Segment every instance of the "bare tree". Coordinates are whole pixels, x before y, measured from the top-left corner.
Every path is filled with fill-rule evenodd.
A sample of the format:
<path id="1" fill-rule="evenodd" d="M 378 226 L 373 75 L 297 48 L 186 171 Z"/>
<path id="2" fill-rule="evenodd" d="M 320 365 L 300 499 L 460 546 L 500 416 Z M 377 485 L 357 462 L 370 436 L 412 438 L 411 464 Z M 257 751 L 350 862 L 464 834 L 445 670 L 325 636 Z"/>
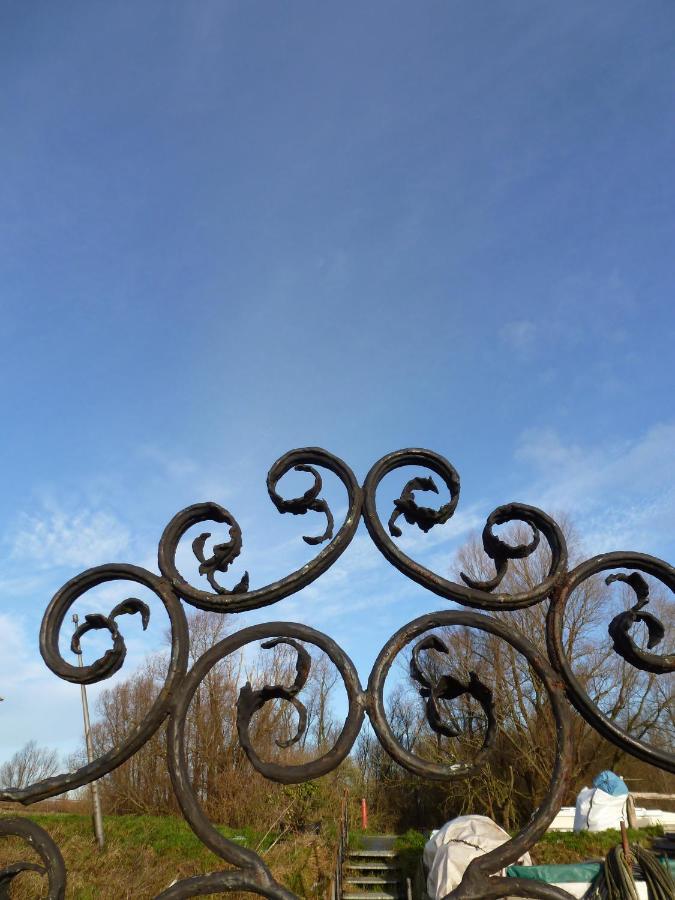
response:
<path id="1" fill-rule="evenodd" d="M 56 751 L 48 748 L 38 746 L 36 741 L 32 740 L 27 743 L 0 767 L 0 783 L 3 788 L 24 788 L 32 783 L 55 775 L 58 769 L 58 755 Z"/>

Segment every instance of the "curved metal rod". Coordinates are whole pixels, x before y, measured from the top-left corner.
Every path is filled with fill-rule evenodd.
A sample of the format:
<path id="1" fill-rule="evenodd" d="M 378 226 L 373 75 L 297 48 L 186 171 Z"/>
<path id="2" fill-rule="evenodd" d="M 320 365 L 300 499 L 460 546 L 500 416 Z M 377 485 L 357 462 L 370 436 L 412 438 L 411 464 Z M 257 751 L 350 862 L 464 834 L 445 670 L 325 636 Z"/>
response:
<path id="1" fill-rule="evenodd" d="M 237 706 L 237 727 L 240 743 L 251 760 L 258 759 L 250 740 L 249 728 L 252 717 L 270 700 L 277 699 L 285 700 L 293 705 L 298 715 L 298 724 L 296 734 L 288 740 L 276 740 L 275 742 L 279 748 L 286 748 L 298 742 L 305 733 L 307 725 L 307 710 L 303 703 L 296 697 L 305 685 L 311 668 L 311 657 L 302 645 L 289 638 L 276 638 L 261 644 L 261 649 L 271 649 L 280 645 L 290 646 L 296 650 L 296 678 L 290 688 L 283 685 L 264 685 L 262 689 L 253 690 L 249 682 L 240 690 Z"/>
<path id="2" fill-rule="evenodd" d="M 532 898 L 532 900 L 572 900 L 576 896 L 554 885 L 528 879 L 496 876 L 491 877 L 487 880 L 469 875 L 469 867 L 460 885 L 442 900 L 502 900 L 506 897 Z"/>
<path id="3" fill-rule="evenodd" d="M 483 748 L 487 750 L 492 747 L 496 738 L 497 726 L 495 715 L 494 699 L 492 690 L 480 680 L 476 672 L 470 670 L 468 683 L 447 673 L 433 683 L 423 669 L 420 658 L 421 651 L 430 650 L 449 655 L 449 648 L 437 635 L 432 634 L 418 641 L 413 649 L 410 664 L 410 677 L 421 685 L 420 696 L 427 698 L 427 719 L 430 726 L 437 734 L 448 737 L 457 737 L 462 733 L 457 728 L 444 722 L 438 701 L 455 699 L 466 694 L 472 696 L 482 707 L 488 723 Z"/>
<path id="4" fill-rule="evenodd" d="M 649 587 L 644 578 L 636 571 L 628 575 L 621 573 L 612 574 L 604 580 L 607 585 L 616 582 L 628 583 L 638 598 L 636 604 L 629 610 L 620 613 L 612 619 L 608 627 L 609 634 L 613 641 L 614 650 L 636 668 L 655 674 L 666 674 L 675 672 L 675 652 L 664 655 L 648 652 L 665 638 L 665 628 L 659 619 L 645 609 L 649 602 Z M 647 652 L 639 647 L 630 635 L 631 627 L 638 622 L 643 622 L 647 629 L 648 635 Z"/>
<path id="5" fill-rule="evenodd" d="M 348 510 L 343 524 L 327 546 L 310 562 L 286 577 L 255 590 L 248 590 L 248 573 L 231 592 L 223 589 L 216 593 L 205 591 L 190 584 L 178 571 L 175 558 L 179 543 L 189 528 L 206 521 L 214 521 L 228 524 L 239 532 L 226 545 L 217 545 L 224 549 L 219 553 L 214 547 L 214 560 L 209 562 L 209 571 L 224 571 L 241 550 L 241 532 L 230 512 L 214 503 L 196 504 L 178 513 L 167 526 L 160 541 L 158 555 L 159 569 L 186 602 L 199 608 L 219 612 L 238 612 L 265 607 L 298 591 L 312 582 L 328 569 L 346 549 L 356 532 L 361 514 L 362 492 L 354 474 L 347 464 L 323 449 L 310 447 L 290 451 L 274 463 L 269 472 L 267 481 L 269 495 L 281 513 L 303 514 L 309 511 L 324 511 L 328 519 L 328 527 L 322 537 L 305 539 L 310 544 L 320 543 L 332 536 L 332 516 L 326 503 L 317 498 L 322 483 L 313 465 L 320 466 L 333 472 L 342 482 L 348 493 Z M 301 497 L 285 502 L 276 491 L 279 480 L 292 469 L 314 474 L 314 485 Z"/>
<path id="6" fill-rule="evenodd" d="M 70 581 L 56 593 L 45 613 L 40 630 L 40 649 L 47 666 L 59 677 L 74 683 L 90 684 L 108 677 L 122 666 L 126 650 L 121 634 L 117 633 L 114 648 L 90 666 L 79 668 L 65 661 L 59 651 L 59 633 L 66 614 L 75 601 L 93 587 L 112 581 L 132 581 L 149 588 L 161 599 L 169 615 L 172 639 L 170 660 L 164 685 L 143 720 L 131 729 L 124 742 L 76 771 L 48 778 L 23 788 L 7 788 L 0 791 L 0 801 L 15 801 L 28 804 L 69 791 L 95 780 L 108 773 L 131 757 L 153 735 L 169 713 L 171 701 L 185 674 L 188 658 L 188 635 L 186 618 L 180 601 L 166 581 L 142 568 L 121 564 L 112 564 L 90 569 Z M 120 612 L 121 603 L 114 611 Z"/>
<path id="7" fill-rule="evenodd" d="M 487 610 L 511 610 L 531 606 L 545 599 L 565 575 L 567 564 L 567 547 L 562 531 L 552 518 L 538 508 L 519 503 L 511 503 L 499 507 L 490 514 L 483 533 L 483 542 L 486 553 L 495 562 L 496 576 L 488 582 L 476 582 L 463 575 L 464 585 L 445 579 L 414 560 L 400 550 L 385 530 L 377 511 L 376 494 L 378 486 L 387 474 L 403 466 L 422 466 L 430 469 L 443 479 L 450 493 L 450 502 L 436 511 L 418 507 L 413 499 L 407 496 L 403 514 L 409 523 L 416 524 L 425 531 L 437 524 L 447 521 L 453 514 L 459 498 L 459 475 L 448 460 L 432 451 L 417 448 L 397 451 L 383 457 L 370 470 L 364 483 L 363 518 L 371 538 L 387 560 L 409 578 L 438 595 L 466 606 Z M 514 594 L 492 592 L 504 577 L 509 559 L 523 558 L 536 550 L 540 531 L 546 539 L 552 556 L 548 574 L 542 582 L 530 590 Z M 493 526 L 515 520 L 522 521 L 532 526 L 533 538 L 531 544 L 511 547 L 493 534 Z M 392 529 L 390 520 L 390 530 L 394 536 L 401 533 L 397 527 Z M 396 508 L 401 509 L 401 501 L 395 501 Z"/>
<path id="8" fill-rule="evenodd" d="M 177 882 L 156 896 L 155 900 L 186 900 L 193 897 L 226 892 L 251 892 L 275 900 L 299 900 L 296 895 L 277 883 L 266 868 L 252 868 L 234 871 L 228 870 L 190 877 Z"/>
<path id="9" fill-rule="evenodd" d="M 635 570 L 652 576 L 660 581 L 671 590 L 675 592 L 675 569 L 663 560 L 644 554 L 626 551 L 620 551 L 596 556 L 582 563 L 570 572 L 564 583 L 554 595 L 547 616 L 547 643 L 549 656 L 553 664 L 564 679 L 568 697 L 577 710 L 591 726 L 609 741 L 637 758 L 670 772 L 675 772 L 675 754 L 645 743 L 632 736 L 606 715 L 594 704 L 575 675 L 571 664 L 565 653 L 563 639 L 565 609 L 572 592 L 586 580 L 594 575 L 619 568 Z"/>
<path id="10" fill-rule="evenodd" d="M 35 871 L 47 876 L 48 882 L 47 900 L 64 900 L 66 885 L 66 871 L 63 858 L 57 845 L 46 831 L 30 820 L 22 817 L 0 818 L 0 837 L 19 837 L 26 841 L 39 856 L 43 862 L 42 866 L 31 863 L 18 863 L 0 871 L 0 897 L 9 900 L 11 883 L 18 874 L 25 871 Z"/>

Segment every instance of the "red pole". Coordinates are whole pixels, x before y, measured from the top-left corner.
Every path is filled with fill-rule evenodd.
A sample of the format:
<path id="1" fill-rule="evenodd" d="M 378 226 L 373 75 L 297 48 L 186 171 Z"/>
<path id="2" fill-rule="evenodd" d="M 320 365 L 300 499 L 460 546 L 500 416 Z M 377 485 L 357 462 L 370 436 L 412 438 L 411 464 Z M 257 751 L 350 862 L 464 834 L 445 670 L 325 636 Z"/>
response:
<path id="1" fill-rule="evenodd" d="M 361 802 L 361 810 L 362 826 L 362 830 L 367 830 L 368 824 L 368 816 L 366 799 L 362 797 Z"/>

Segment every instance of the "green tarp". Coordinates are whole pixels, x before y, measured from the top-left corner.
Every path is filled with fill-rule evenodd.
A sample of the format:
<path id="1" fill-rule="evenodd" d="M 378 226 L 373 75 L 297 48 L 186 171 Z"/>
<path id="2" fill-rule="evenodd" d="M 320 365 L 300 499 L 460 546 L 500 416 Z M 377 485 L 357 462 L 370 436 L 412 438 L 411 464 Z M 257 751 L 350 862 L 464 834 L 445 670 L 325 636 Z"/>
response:
<path id="1" fill-rule="evenodd" d="M 598 876 L 602 863 L 590 862 L 573 864 L 530 866 L 512 865 L 506 869 L 507 876 L 542 881 L 550 884 L 572 882 L 590 883 Z M 670 868 L 671 873 L 675 878 L 675 860 L 664 860 Z"/>

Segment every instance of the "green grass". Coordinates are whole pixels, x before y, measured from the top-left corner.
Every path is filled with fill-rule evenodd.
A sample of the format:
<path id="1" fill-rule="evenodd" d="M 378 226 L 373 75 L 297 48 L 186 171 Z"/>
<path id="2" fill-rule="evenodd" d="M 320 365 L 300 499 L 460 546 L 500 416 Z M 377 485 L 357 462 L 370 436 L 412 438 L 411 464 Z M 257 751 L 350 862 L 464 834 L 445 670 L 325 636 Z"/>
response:
<path id="1" fill-rule="evenodd" d="M 425 835 L 413 829 L 409 829 L 404 835 L 398 837 L 395 842 L 394 847 L 398 854 L 399 861 L 403 877 L 408 877 L 413 880 L 426 843 L 428 839 Z"/>
<path id="2" fill-rule="evenodd" d="M 87 814 L 7 811 L 5 816 L 26 815 L 51 835 L 63 853 L 68 874 L 67 899 L 72 900 L 137 900 L 154 897 L 175 879 L 228 868 L 227 864 L 204 846 L 193 833 L 185 821 L 175 816 L 130 815 L 104 816 L 105 849 L 99 853 L 93 838 L 91 819 Z M 260 853 L 280 881 L 302 896 L 323 897 L 328 876 L 328 850 L 324 836 L 287 833 L 275 844 L 279 832 L 267 834 L 249 827 L 235 829 L 217 825 L 221 834 L 238 845 Z M 33 850 L 19 839 L 9 838 L 0 843 L 0 868 L 19 860 L 33 860 Z M 32 872 L 18 877 L 13 896 L 21 900 L 43 896 L 44 881 Z"/>
<path id="3" fill-rule="evenodd" d="M 547 832 L 531 852 L 534 862 L 540 865 L 569 863 L 604 858 L 611 848 L 622 842 L 620 830 L 607 830 L 600 832 L 580 832 L 576 833 L 560 832 Z M 663 829 L 660 825 L 638 829 L 628 829 L 629 843 L 649 847 L 652 838 L 663 834 Z"/>
<path id="4" fill-rule="evenodd" d="M 106 847 L 101 854 L 94 844 L 90 816 L 70 813 L 21 812 L 6 810 L 6 815 L 27 815 L 52 835 L 64 855 L 68 872 L 67 900 L 137 900 L 154 897 L 174 879 L 225 868 L 223 861 L 210 852 L 197 838 L 183 819 L 171 816 L 132 815 L 104 817 Z M 334 832 L 327 829 L 323 835 L 287 834 L 272 848 L 278 834 L 266 835 L 250 827 L 237 829 L 219 826 L 221 834 L 241 846 L 266 854 L 264 858 L 280 881 L 302 896 L 323 898 L 332 870 Z M 618 830 L 596 833 L 549 833 L 530 851 L 535 863 L 542 864 L 574 862 L 604 857 L 610 848 L 621 841 Z M 404 877 L 413 878 L 427 838 L 419 831 L 409 830 L 394 842 Z M 13 838 L 0 844 L 0 868 L 19 859 L 31 859 L 29 849 Z M 28 873 L 19 877 L 25 882 L 14 889 L 17 900 L 33 900 L 41 890 L 41 877 Z M 629 831 L 629 841 L 648 846 L 653 837 L 663 833 L 660 827 Z M 350 846 L 355 849 L 362 845 L 363 832 L 355 830 L 349 834 Z"/>
<path id="5" fill-rule="evenodd" d="M 122 815 L 118 816 L 103 816 L 105 839 L 132 847 L 150 848 L 160 854 L 170 852 L 194 859 L 203 857 L 205 853 L 212 857 L 184 820 L 177 817 L 144 815 Z M 56 825 L 68 836 L 79 836 L 90 827 L 90 816 L 70 813 L 28 813 L 29 817 L 43 828 L 48 829 Z M 268 836 L 249 827 L 234 829 L 224 826 L 215 826 L 224 837 L 244 847 L 264 852 L 276 839 L 279 833 L 271 832 Z"/>

